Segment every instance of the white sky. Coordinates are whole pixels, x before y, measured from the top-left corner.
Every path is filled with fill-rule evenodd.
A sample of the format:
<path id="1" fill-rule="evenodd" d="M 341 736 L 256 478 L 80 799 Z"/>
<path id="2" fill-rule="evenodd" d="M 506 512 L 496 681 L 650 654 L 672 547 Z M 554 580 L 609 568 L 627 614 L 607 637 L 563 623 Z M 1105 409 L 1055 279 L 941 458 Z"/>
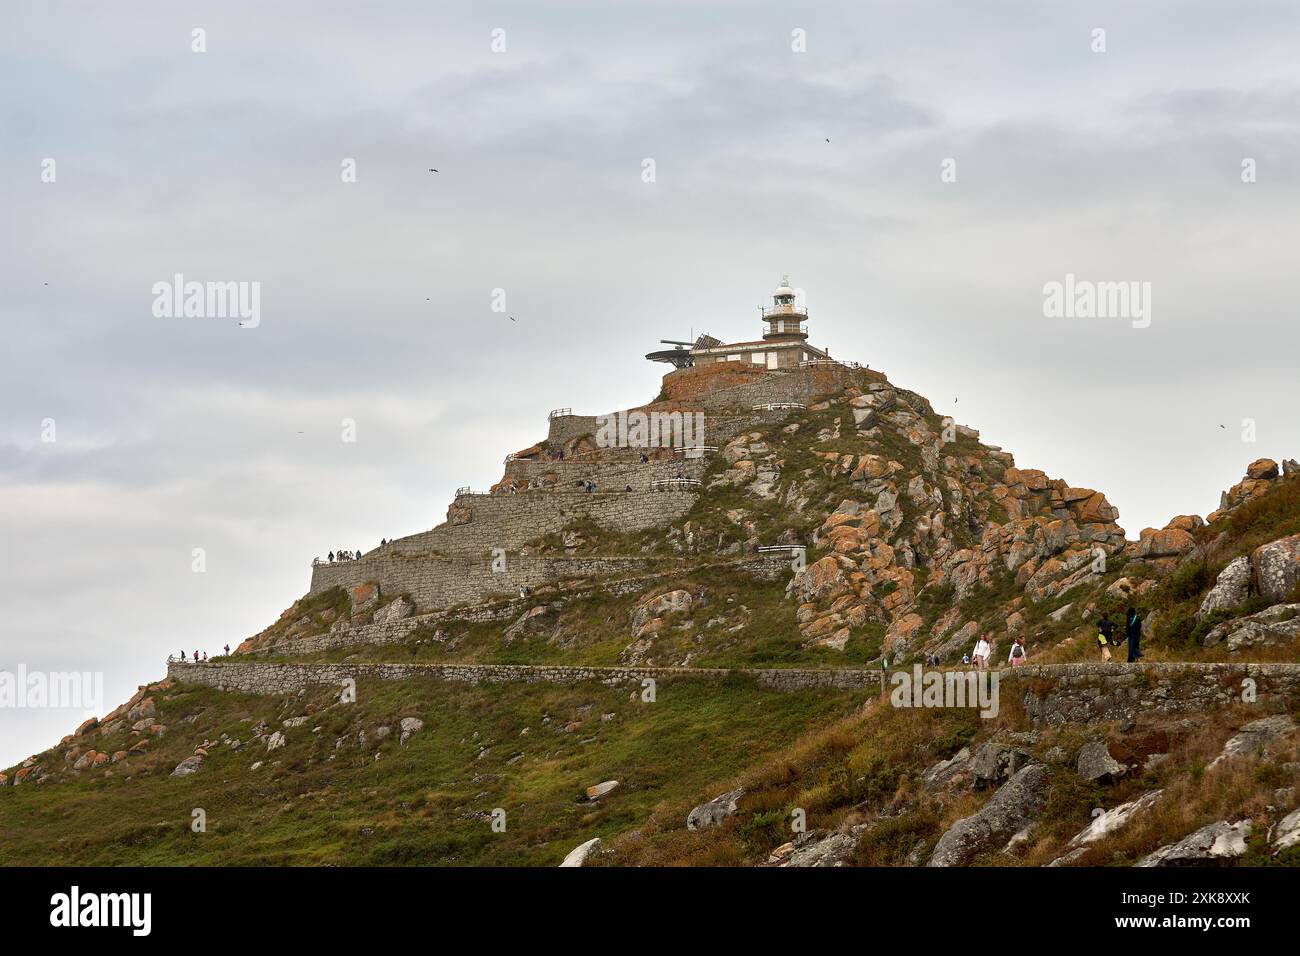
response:
<path id="1" fill-rule="evenodd" d="M 1294 296 L 1300 150 L 1300 8 L 1291 3 L 817 3 L 467 3 L 138 2 L 10 4 L 0 16 L 0 299 L 5 360 L 0 378 L 0 669 L 103 671 L 109 708 L 161 673 L 167 652 L 232 645 L 268 624 L 307 587 L 311 556 L 425 529 L 441 521 L 454 488 L 498 479 L 503 455 L 540 438 L 553 406 L 592 414 L 649 400 L 664 369 L 641 360 L 659 341 L 707 331 L 727 341 L 755 337 L 755 311 L 785 271 L 807 294 L 813 343 L 880 369 L 1034 467 L 1109 495 L 1130 534 L 1180 513 L 1207 513 L 1253 458 L 1299 452 Z M 262 282 L 262 325 L 242 331 L 230 320 L 153 318 L 151 286 L 179 272 L 191 279 Z M 1071 272 L 1083 279 L 1151 282 L 1153 322 L 1043 318 L 1042 286 Z M 80 722 L 77 712 L 0 710 L 0 766 L 50 745 Z M 488 309 L 496 287 L 505 288 L 514 323 Z M 1242 158 L 1258 161 L 1258 183 L 1241 183 Z M 357 420 L 358 442 L 339 441 L 343 417 Z M 957 159 L 958 182 L 939 181 L 943 158 Z M 339 181 L 345 157 L 357 159 L 358 182 Z M 207 30 L 207 53 L 190 52 L 193 28 Z M 190 572 L 193 548 L 206 549 L 207 573 Z M 506 30 L 506 53 L 490 52 L 491 30 Z M 1093 28 L 1106 29 L 1107 52 L 1090 51 Z M 42 159 L 56 159 L 57 182 L 41 182 Z M 791 52 L 793 29 L 807 31 L 807 53 Z M 57 442 L 40 442 L 43 419 L 56 420 Z M 657 182 L 641 182 L 643 158 L 656 160 Z M 1257 442 L 1241 441 L 1244 418 L 1256 421 Z"/>

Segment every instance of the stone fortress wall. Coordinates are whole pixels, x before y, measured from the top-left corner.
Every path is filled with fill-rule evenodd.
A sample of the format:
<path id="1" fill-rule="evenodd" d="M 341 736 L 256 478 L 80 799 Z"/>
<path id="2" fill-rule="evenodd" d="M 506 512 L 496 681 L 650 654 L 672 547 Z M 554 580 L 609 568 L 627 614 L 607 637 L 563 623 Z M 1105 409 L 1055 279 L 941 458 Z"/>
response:
<path id="1" fill-rule="evenodd" d="M 571 559 L 524 558 L 510 552 L 576 522 L 591 522 L 614 533 L 631 533 L 672 524 L 689 512 L 699 492 L 695 489 L 650 490 L 653 480 L 680 475 L 697 479 L 707 470 L 709 459 L 677 455 L 640 463 L 640 449 L 612 448 L 557 461 L 507 461 L 506 475 L 524 480 L 554 471 L 556 484 L 512 493 L 458 495 L 448 511 L 448 521 L 430 530 L 401 538 L 351 561 L 314 564 L 309 595 L 334 587 L 376 583 L 387 596 L 406 592 L 425 610 L 469 604 L 562 578 L 610 573 L 596 563 L 586 567 Z M 863 371 L 837 366 L 775 371 L 745 370 L 740 385 L 699 389 L 698 402 L 672 401 L 661 405 L 686 412 L 689 404 L 706 413 L 704 443 L 718 448 L 739 434 L 779 421 L 786 411 L 752 411 L 754 404 L 795 402 L 807 404 L 818 395 L 862 378 Z M 552 444 L 595 432 L 597 416 L 558 415 L 550 418 L 548 440 Z M 495 548 L 507 552 L 506 572 L 492 572 L 491 558 Z M 597 482 L 596 492 L 585 492 L 575 484 L 585 477 Z M 677 377 L 700 370 L 686 369 L 665 375 L 666 391 Z"/>
<path id="2" fill-rule="evenodd" d="M 384 548 L 361 560 L 314 567 L 311 594 L 339 585 L 347 589 L 371 582 L 378 583 L 383 596 L 408 595 L 417 607 L 432 609 L 479 603 L 517 593 L 521 585 L 533 587 L 542 582 L 598 577 L 617 577 L 646 572 L 669 560 L 646 557 L 589 557 L 558 555 L 523 555 L 508 552 L 496 565 L 491 557 L 444 556 L 436 554 L 403 552 Z"/>
<path id="3" fill-rule="evenodd" d="M 413 632 L 423 627 L 437 629 L 446 622 L 503 623 L 513 621 L 536 604 L 534 599 L 519 598 L 516 590 L 494 601 L 502 582 L 499 575 L 484 580 L 483 596 L 464 605 L 456 605 L 397 619 L 367 624 L 348 621 L 337 621 L 326 634 L 309 637 L 288 637 L 253 650 L 252 654 L 301 655 L 348 647 L 405 643 Z M 568 558 L 557 556 L 548 558 L 557 565 L 550 569 L 558 592 L 546 600 L 552 608 L 599 593 L 616 596 L 643 593 L 665 579 L 678 578 L 684 566 L 677 558 Z M 771 554 L 691 566 L 695 572 L 723 569 L 766 581 L 782 580 L 790 574 L 789 559 L 783 555 Z M 579 570 L 584 570 L 592 577 L 578 577 Z M 566 568 L 559 564 L 565 560 L 573 563 Z"/>
<path id="4" fill-rule="evenodd" d="M 843 365 L 834 364 L 811 367 L 774 370 L 741 370 L 741 377 L 748 379 L 729 386 L 707 388 L 700 394 L 691 386 L 697 382 L 706 382 L 706 377 L 719 366 L 683 369 L 668 373 L 664 378 L 665 392 L 672 396 L 681 395 L 670 403 L 683 408 L 695 403 L 708 414 L 722 415 L 751 413 L 754 406 L 773 403 L 811 404 L 817 397 L 853 384 L 862 385 L 868 377 L 880 378 L 880 374 Z"/>
<path id="5" fill-rule="evenodd" d="M 765 425 L 785 414 L 753 410 L 752 405 L 792 401 L 806 403 L 803 399 L 769 398 L 759 397 L 743 407 L 726 405 L 718 409 L 706 409 L 707 400 L 692 404 L 695 411 L 706 411 L 702 434 L 693 434 L 697 445 L 721 446 L 742 433 Z M 547 443 L 551 448 L 559 448 L 565 441 L 586 436 L 594 437 L 599 427 L 599 416 L 564 415 L 550 418 Z M 764 390 L 773 395 L 793 394 L 796 390 L 774 382 L 771 388 Z M 634 451 L 626 448 L 602 449 L 602 454 L 614 454 Z M 680 406 L 683 414 L 689 413 L 686 406 L 693 403 L 673 403 Z M 773 377 L 788 373 L 770 372 Z"/>
<path id="6" fill-rule="evenodd" d="M 514 460 L 507 463 L 505 473 L 507 479 L 517 480 L 522 485 L 532 479 L 552 474 L 556 477 L 555 488 L 566 491 L 574 490 L 577 482 L 588 478 L 596 482 L 598 490 L 621 491 L 629 484 L 635 490 L 648 490 L 652 481 L 680 476 L 695 479 L 701 479 L 710 462 L 704 457 L 691 458 L 679 454 L 658 458 L 642 464 L 639 450 L 630 460 L 610 459 L 603 453 L 596 455 L 582 455 L 562 460 Z M 540 489 L 530 489 L 530 494 Z"/>
<path id="7" fill-rule="evenodd" d="M 592 493 L 567 488 L 510 495 L 464 494 L 457 497 L 449 509 L 447 522 L 432 529 L 390 542 L 384 549 L 420 553 L 436 552 L 448 556 L 480 556 L 490 554 L 493 548 L 513 550 L 541 536 L 555 532 L 576 521 L 589 520 L 615 533 L 628 533 L 668 524 L 689 510 L 697 494 L 689 490 L 600 491 Z"/>

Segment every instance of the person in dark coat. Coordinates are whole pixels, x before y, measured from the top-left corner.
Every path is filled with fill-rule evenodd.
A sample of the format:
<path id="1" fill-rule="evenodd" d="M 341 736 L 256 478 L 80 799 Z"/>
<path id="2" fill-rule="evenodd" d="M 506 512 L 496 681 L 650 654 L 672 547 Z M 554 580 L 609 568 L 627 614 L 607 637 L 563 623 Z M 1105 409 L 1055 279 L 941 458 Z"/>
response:
<path id="1" fill-rule="evenodd" d="M 1140 649 L 1140 644 L 1142 633 L 1142 621 L 1134 607 L 1129 607 L 1126 614 L 1125 631 L 1128 647 L 1128 663 L 1139 661 L 1143 656 Z"/>

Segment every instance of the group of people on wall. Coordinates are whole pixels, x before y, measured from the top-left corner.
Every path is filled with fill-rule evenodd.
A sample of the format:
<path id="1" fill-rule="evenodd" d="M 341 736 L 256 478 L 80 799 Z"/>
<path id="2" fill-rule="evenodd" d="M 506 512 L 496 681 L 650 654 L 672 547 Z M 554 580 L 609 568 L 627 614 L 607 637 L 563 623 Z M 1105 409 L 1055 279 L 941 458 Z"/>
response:
<path id="1" fill-rule="evenodd" d="M 193 653 L 193 657 L 187 657 L 186 651 L 182 649 L 178 658 L 169 654 L 168 663 L 172 663 L 178 661 L 182 663 L 200 663 L 208 661 L 208 655 L 206 651 L 201 652 L 196 649 Z M 230 653 L 230 647 L 228 644 L 223 647 L 224 653 L 227 657 Z"/>
<path id="2" fill-rule="evenodd" d="M 1137 610 L 1129 606 L 1122 624 L 1111 619 L 1108 612 L 1104 612 L 1097 623 L 1097 640 L 1101 653 L 1101 661 L 1111 661 L 1121 643 L 1127 644 L 1127 661 L 1131 664 L 1142 659 L 1144 655 L 1141 650 L 1142 620 Z M 970 654 L 963 656 L 962 663 L 981 669 L 989 668 L 994 646 L 986 636 L 980 636 Z M 1028 661 L 1028 653 L 1023 635 L 1016 634 L 1012 639 L 1006 662 L 1013 667 L 1021 666 Z M 926 666 L 941 666 L 939 654 L 929 654 L 925 659 Z"/>

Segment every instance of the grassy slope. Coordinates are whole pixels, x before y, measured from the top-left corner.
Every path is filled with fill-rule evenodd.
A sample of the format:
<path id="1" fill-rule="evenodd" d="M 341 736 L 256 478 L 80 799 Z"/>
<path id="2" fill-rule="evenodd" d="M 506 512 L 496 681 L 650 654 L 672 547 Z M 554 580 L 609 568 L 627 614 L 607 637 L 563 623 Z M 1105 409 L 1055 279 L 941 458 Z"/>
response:
<path id="1" fill-rule="evenodd" d="M 283 700 L 180 687 L 156 695 L 167 731 L 150 754 L 113 767 L 113 776 L 90 770 L 68 781 L 0 788 L 0 842 L 6 846 L 5 862 L 17 864 L 442 864 L 554 864 L 581 841 L 631 830 L 667 801 L 688 805 L 710 797 L 709 782 L 728 777 L 815 725 L 858 706 L 862 696 L 839 692 L 771 693 L 741 683 L 714 685 L 693 682 L 661 683 L 656 703 L 632 702 L 628 692 L 598 685 L 563 688 L 511 685 L 475 688 L 417 680 L 406 685 L 362 682 L 356 705 L 336 705 L 325 693 Z M 199 744 L 224 732 L 248 742 L 252 724 L 309 713 L 307 725 L 285 730 L 289 745 L 269 754 L 258 744 L 236 751 L 217 743 L 199 773 L 172 778 L 169 772 Z M 608 779 L 622 780 L 622 787 L 595 805 L 584 800 L 583 788 Z M 396 741 L 397 725 L 402 716 L 418 716 L 426 725 L 404 748 Z M 493 834 L 486 815 L 499 806 L 507 811 L 507 831 Z M 208 833 L 190 832 L 192 809 L 207 811 Z M 373 744 L 379 723 L 395 731 L 378 749 Z M 94 746 L 111 751 L 130 740 L 121 734 Z M 364 727 L 373 745 L 365 752 L 356 747 L 356 733 Z M 348 744 L 335 751 L 335 738 L 348 735 Z M 571 733 L 562 729 L 576 719 L 583 724 Z"/>
<path id="2" fill-rule="evenodd" d="M 920 776 L 927 767 L 968 745 L 974 750 L 996 734 L 1031 730 L 1016 702 L 1004 696 L 1002 714 L 984 722 L 971 711 L 898 709 L 879 703 L 814 729 L 786 750 L 759 761 L 736 779 L 748 788 L 736 815 L 716 829 L 692 834 L 680 826 L 683 805 L 667 804 L 638 829 L 613 842 L 613 853 L 599 862 L 618 865 L 755 864 L 793 836 L 789 824 L 794 807 L 806 810 L 809 830 L 870 824 L 851 861 L 858 865 L 887 866 L 915 865 L 926 860 L 940 837 L 952 824 L 978 810 L 994 791 L 974 791 L 967 786 L 927 788 Z M 1042 730 L 1029 748 L 1035 760 L 1050 765 L 1050 798 L 1032 840 L 1011 855 L 996 849 L 973 860 L 977 866 L 1044 865 L 1065 852 L 1067 842 L 1090 822 L 1094 807 L 1110 808 L 1162 787 L 1166 791 L 1151 812 L 1098 843 L 1076 865 L 1131 865 L 1148 853 L 1216 820 L 1252 817 L 1256 824 L 1245 865 L 1300 865 L 1300 847 L 1272 858 L 1263 840 L 1269 824 L 1296 804 L 1295 793 L 1275 812 L 1275 788 L 1297 785 L 1295 766 L 1300 744 L 1294 741 L 1271 761 L 1249 760 L 1206 770 L 1235 728 L 1260 716 L 1259 710 L 1241 708 L 1224 712 L 1211 722 L 1197 722 L 1196 734 L 1177 719 L 1157 718 L 1122 733 L 1115 725 Z M 1085 741 L 1105 737 L 1113 755 L 1122 762 L 1142 764 L 1148 754 L 1169 753 L 1167 761 L 1155 769 L 1135 772 L 1114 785 L 1088 784 L 1076 774 L 1071 758 Z M 1067 759 L 1054 759 L 1051 751 L 1060 746 Z"/>

